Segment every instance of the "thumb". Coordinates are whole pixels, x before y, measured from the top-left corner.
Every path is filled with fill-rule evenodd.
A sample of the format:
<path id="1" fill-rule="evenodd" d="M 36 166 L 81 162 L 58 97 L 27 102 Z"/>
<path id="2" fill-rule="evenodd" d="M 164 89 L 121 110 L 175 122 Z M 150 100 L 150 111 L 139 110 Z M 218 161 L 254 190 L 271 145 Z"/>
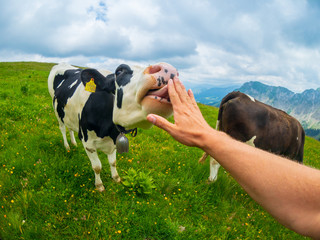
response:
<path id="1" fill-rule="evenodd" d="M 173 124 L 168 121 L 164 118 L 160 116 L 154 114 L 150 114 L 147 116 L 147 120 L 152 123 L 156 126 L 168 132 L 173 126 Z"/>

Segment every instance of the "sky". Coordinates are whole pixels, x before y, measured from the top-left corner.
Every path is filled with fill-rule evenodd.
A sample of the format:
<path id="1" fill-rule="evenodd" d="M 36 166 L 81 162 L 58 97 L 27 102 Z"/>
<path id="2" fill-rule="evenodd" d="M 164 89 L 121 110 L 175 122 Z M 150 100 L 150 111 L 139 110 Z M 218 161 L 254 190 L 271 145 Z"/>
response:
<path id="1" fill-rule="evenodd" d="M 119 64 L 138 65 L 146 66 L 160 62 L 170 63 L 178 69 L 181 81 L 191 88 L 201 86 L 212 87 L 239 86 L 248 81 L 259 81 L 268 85 L 285 87 L 295 92 L 301 92 L 311 88 L 316 89 L 320 87 L 320 0 L 225 0 L 221 1 L 215 0 L 130 0 L 0 0 L 0 62 L 14 61 L 67 62 L 74 65 L 106 69 L 113 72 Z"/>

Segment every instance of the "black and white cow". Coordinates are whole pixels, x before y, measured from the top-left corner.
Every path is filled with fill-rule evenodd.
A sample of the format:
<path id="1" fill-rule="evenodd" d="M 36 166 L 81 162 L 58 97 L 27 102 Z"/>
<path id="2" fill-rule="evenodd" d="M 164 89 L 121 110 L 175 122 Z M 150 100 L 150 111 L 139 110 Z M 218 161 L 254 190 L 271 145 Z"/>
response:
<path id="1" fill-rule="evenodd" d="M 254 99 L 250 96 L 238 91 L 234 91 L 226 95 L 222 100 L 220 105 L 216 129 L 226 133 L 236 139 L 258 148 L 269 151 L 276 154 L 284 156 L 290 159 L 295 160 L 301 163 L 303 162 L 304 143 L 305 139 L 305 133 L 299 121 L 294 118 L 283 111 L 272 107 Z M 210 156 L 210 172 L 209 181 L 216 181 L 217 179 L 218 170 L 220 166 L 216 160 Z M 199 162 L 204 162 L 208 155 L 205 152 Z"/>
<path id="2" fill-rule="evenodd" d="M 58 120 L 66 149 L 70 149 L 66 135 L 66 128 L 69 129 L 72 144 L 76 145 L 76 141 L 74 136 L 74 132 L 78 132 L 79 137 L 91 162 L 95 175 L 95 183 L 96 187 L 99 191 L 103 191 L 104 187 L 100 175 L 102 166 L 97 154 L 98 149 L 107 154 L 111 170 L 111 174 L 114 181 L 119 182 L 120 178 L 116 169 L 116 147 L 115 143 L 119 133 L 138 127 L 146 129 L 153 125 L 146 120 L 146 116 L 150 113 L 158 114 L 164 117 L 169 117 L 172 113 L 172 106 L 168 94 L 167 86 L 168 80 L 178 74 L 177 69 L 166 63 L 160 63 L 146 67 L 130 66 L 123 64 L 118 67 L 114 73 L 105 70 L 87 69 L 80 69 L 67 64 L 60 64 L 53 67 L 48 78 L 48 84 L 49 92 L 53 100 L 54 111 Z"/>

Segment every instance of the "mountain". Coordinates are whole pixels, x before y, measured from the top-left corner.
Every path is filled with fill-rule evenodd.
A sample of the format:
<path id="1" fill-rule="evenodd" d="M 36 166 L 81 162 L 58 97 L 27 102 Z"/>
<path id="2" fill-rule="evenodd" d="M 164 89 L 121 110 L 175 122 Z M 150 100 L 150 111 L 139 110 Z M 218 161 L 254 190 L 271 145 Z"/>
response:
<path id="1" fill-rule="evenodd" d="M 205 104 L 218 107 L 223 97 L 228 93 L 234 90 L 243 92 L 253 97 L 258 100 L 274 107 L 285 111 L 292 116 L 298 119 L 304 128 L 307 135 L 320 139 L 320 88 L 316 89 L 308 89 L 301 93 L 295 93 L 283 87 L 278 87 L 266 85 L 255 81 L 245 83 L 239 88 L 232 87 L 220 88 L 213 88 L 199 92 L 195 96 L 197 101 Z"/>

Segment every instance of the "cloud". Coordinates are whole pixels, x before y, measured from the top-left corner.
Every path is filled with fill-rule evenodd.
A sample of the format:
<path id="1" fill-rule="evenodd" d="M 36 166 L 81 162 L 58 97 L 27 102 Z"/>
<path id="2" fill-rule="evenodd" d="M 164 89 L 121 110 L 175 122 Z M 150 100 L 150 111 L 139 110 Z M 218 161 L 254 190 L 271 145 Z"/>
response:
<path id="1" fill-rule="evenodd" d="M 100 20 L 101 16 L 92 10 L 92 5 L 86 4 L 86 0 L 81 3 L 81 1 L 34 1 L 30 3 L 23 2 L 21 6 L 19 1 L 13 1 L 11 6 L 4 9 L 6 20 L 6 24 L 1 24 L 2 32 L 1 36 L 5 36 L 0 42 L 3 48 L 23 51 L 27 53 L 40 53 L 46 56 L 53 57 L 59 56 L 64 57 L 82 54 L 80 55 L 94 56 L 105 55 L 107 51 L 110 57 L 116 56 L 129 45 L 129 41 L 120 34 L 116 27 L 109 26 L 104 22 Z"/>
<path id="2" fill-rule="evenodd" d="M 203 84 L 219 86 L 241 84 L 246 81 L 257 80 L 267 84 L 284 86 L 294 91 L 301 91 L 307 88 L 319 88 L 320 67 L 319 63 L 320 25 L 318 18 L 320 11 L 320 4 L 315 1 L 276 0 L 270 1 L 209 1 L 179 0 L 175 1 L 163 0 L 138 0 L 134 1 L 116 0 L 72 0 L 68 1 L 32 0 L 26 2 L 21 0 L 12 0 L 2 4 L 0 11 L 0 61 L 19 60 L 68 61 L 73 64 L 93 67 L 98 66 L 113 70 L 119 63 L 148 64 L 163 61 L 169 62 L 179 69 L 182 80 L 191 84 Z"/>

